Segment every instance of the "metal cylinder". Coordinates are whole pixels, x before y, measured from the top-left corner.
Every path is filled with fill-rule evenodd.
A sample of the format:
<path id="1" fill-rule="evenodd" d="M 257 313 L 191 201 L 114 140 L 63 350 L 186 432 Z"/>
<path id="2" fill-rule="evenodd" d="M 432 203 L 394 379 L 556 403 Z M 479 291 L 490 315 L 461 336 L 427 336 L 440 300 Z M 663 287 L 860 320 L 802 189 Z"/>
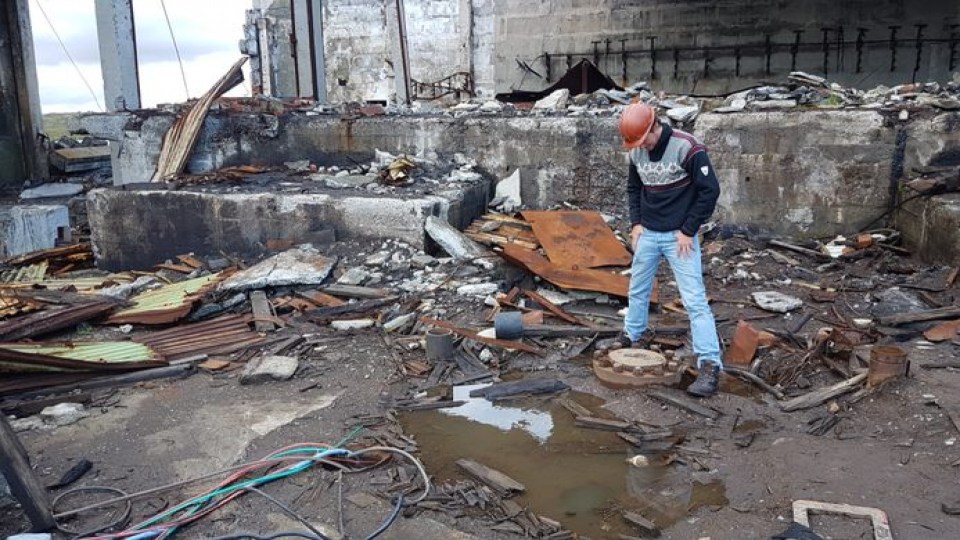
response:
<path id="1" fill-rule="evenodd" d="M 870 361 L 868 371 L 868 386 L 875 386 L 891 379 L 906 376 L 908 371 L 909 365 L 906 351 L 900 347 L 894 346 L 876 346 L 871 349 L 870 356 Z"/>
<path id="2" fill-rule="evenodd" d="M 426 355 L 428 360 L 433 361 L 445 361 L 449 360 L 453 357 L 454 345 L 454 337 L 452 331 L 442 328 L 430 328 L 426 334 Z"/>
<path id="3" fill-rule="evenodd" d="M 515 340 L 520 338 L 523 333 L 523 328 L 522 313 L 517 310 L 512 312 L 504 312 L 497 314 L 494 321 L 495 331 L 497 339 Z"/>

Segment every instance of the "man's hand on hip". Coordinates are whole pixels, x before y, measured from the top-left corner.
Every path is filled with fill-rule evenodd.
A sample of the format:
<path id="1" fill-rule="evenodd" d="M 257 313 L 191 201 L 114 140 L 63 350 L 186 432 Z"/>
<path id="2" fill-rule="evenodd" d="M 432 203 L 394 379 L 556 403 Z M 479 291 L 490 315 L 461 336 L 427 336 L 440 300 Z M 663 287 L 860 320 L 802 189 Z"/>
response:
<path id="1" fill-rule="evenodd" d="M 634 250 L 636 250 L 636 246 L 639 238 L 643 233 L 643 229 L 642 225 L 638 224 L 632 227 L 631 234 L 631 245 Z"/>
<path id="2" fill-rule="evenodd" d="M 679 257 L 684 258 L 692 254 L 694 238 L 690 237 L 679 231 L 676 232 L 677 244 L 677 252 Z"/>

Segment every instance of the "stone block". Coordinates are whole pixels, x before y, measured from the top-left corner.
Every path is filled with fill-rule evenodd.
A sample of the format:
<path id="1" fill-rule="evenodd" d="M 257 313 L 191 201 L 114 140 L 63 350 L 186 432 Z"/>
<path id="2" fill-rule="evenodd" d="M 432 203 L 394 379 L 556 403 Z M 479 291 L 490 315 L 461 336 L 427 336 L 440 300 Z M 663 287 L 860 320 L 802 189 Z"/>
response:
<path id="1" fill-rule="evenodd" d="M 274 380 L 288 380 L 294 375 L 299 365 L 298 359 L 295 357 L 274 355 L 263 355 L 250 360 L 241 375 L 240 380 L 240 384 L 258 384 Z"/>

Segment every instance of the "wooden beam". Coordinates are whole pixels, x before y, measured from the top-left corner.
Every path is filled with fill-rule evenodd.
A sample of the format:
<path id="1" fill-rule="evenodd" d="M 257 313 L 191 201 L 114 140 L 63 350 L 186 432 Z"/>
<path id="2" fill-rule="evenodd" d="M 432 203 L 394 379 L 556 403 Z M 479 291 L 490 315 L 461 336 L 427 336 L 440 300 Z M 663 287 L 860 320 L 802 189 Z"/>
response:
<path id="1" fill-rule="evenodd" d="M 256 331 L 261 332 L 272 332 L 275 328 L 275 324 L 270 320 L 274 318 L 273 311 L 265 292 L 261 290 L 257 290 L 250 293 L 249 297 L 251 304 L 254 317 L 254 322 Z"/>
<path id="2" fill-rule="evenodd" d="M 868 373 L 862 373 L 851 378 L 829 387 L 809 393 L 782 403 L 781 407 L 783 411 L 788 412 L 810 408 L 818 405 L 828 400 L 852 391 L 864 381 L 867 377 Z"/>
<path id="3" fill-rule="evenodd" d="M 646 392 L 646 395 L 675 406 L 685 410 L 691 413 L 715 420 L 721 416 L 720 412 L 714 409 L 702 405 L 695 400 L 677 392 L 664 389 L 651 389 Z"/>
<path id="4" fill-rule="evenodd" d="M 474 477 L 491 488 L 501 496 L 505 497 L 526 491 L 525 486 L 501 472 L 469 459 L 459 459 L 454 463 L 468 474 Z"/>
<path id="5" fill-rule="evenodd" d="M 897 326 L 914 322 L 919 322 L 957 317 L 960 317 L 960 306 L 950 306 L 948 307 L 935 309 L 911 313 L 898 314 L 879 318 L 879 323 L 884 326 Z"/>
<path id="6" fill-rule="evenodd" d="M 31 523 L 34 531 L 45 531 L 55 528 L 55 523 L 45 489 L 31 468 L 25 450 L 4 415 L 0 415 L 0 471 L 6 479 L 12 494 L 21 504 Z"/>

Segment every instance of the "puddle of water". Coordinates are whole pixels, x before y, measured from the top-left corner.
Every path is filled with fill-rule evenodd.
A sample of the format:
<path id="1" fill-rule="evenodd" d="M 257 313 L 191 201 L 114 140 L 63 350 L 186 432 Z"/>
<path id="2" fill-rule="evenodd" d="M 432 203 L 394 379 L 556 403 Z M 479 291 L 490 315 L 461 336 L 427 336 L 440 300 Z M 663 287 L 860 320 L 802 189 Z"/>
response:
<path id="1" fill-rule="evenodd" d="M 515 500 L 536 513 L 558 520 L 568 529 L 595 539 L 617 539 L 619 534 L 637 534 L 620 516 L 621 509 L 640 513 L 664 529 L 702 505 L 726 505 L 725 488 L 719 481 L 703 484 L 691 481 L 689 471 L 672 466 L 632 467 L 625 462 L 632 453 L 629 446 L 611 432 L 575 427 L 572 415 L 553 400 L 534 399 L 493 404 L 486 400 L 466 397 L 470 390 L 457 388 L 454 399 L 467 399 L 469 403 L 457 408 L 404 413 L 400 416 L 405 432 L 413 436 L 420 446 L 420 456 L 430 473 L 439 481 L 466 478 L 454 463 L 457 459 L 468 458 L 503 472 L 526 486 L 526 492 Z M 594 396 L 573 392 L 567 396 L 600 415 L 602 400 Z"/>

